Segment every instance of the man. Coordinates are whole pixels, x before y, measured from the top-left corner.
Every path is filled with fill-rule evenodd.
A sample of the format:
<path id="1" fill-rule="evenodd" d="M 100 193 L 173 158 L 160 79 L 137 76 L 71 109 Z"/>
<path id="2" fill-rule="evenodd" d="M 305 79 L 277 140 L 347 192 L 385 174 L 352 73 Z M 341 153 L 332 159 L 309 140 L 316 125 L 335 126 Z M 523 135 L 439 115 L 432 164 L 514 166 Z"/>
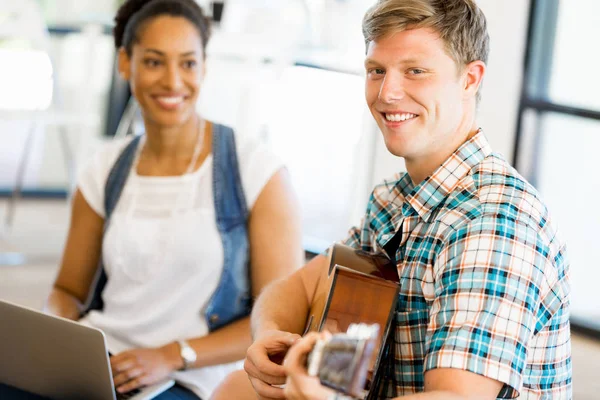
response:
<path id="1" fill-rule="evenodd" d="M 344 243 L 370 252 L 385 252 L 396 261 L 401 286 L 395 317 L 395 376 L 389 377 L 380 397 L 404 396 L 408 399 L 472 399 L 518 398 L 523 399 L 571 398 L 568 261 L 553 220 L 536 192 L 500 155 L 493 153 L 476 120 L 478 93 L 485 73 L 489 42 L 485 18 L 473 0 L 381 0 L 368 11 L 362 24 L 366 43 L 366 99 L 391 154 L 405 158 L 407 172 L 374 188 L 362 225 L 352 230 Z M 320 255 L 290 277 L 267 288 L 256 301 L 252 317 L 254 342 L 247 352 L 245 369 L 259 398 L 335 399 L 334 392 L 321 386 L 316 379 L 307 376 L 303 363 L 316 338 L 313 334 L 293 345 L 283 365 L 276 364 L 302 332 L 318 279 L 326 265 L 326 258 Z"/>

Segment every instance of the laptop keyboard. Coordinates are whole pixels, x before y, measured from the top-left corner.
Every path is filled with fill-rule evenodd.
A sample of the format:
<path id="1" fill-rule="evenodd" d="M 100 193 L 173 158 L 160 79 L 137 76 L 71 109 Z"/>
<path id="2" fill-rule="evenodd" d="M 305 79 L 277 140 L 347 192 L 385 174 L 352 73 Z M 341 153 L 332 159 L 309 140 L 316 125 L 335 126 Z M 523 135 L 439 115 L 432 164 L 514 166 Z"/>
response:
<path id="1" fill-rule="evenodd" d="M 126 393 L 122 393 L 116 392 L 116 396 L 117 400 L 124 400 L 129 399 L 138 394 L 142 390 L 138 389 L 134 389 Z"/>

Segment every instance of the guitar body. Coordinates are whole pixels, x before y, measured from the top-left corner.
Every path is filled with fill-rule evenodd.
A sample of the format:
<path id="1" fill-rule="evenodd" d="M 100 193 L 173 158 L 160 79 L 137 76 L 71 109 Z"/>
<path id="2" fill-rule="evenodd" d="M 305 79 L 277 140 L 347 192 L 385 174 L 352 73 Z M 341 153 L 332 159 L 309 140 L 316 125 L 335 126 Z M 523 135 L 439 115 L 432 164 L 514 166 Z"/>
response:
<path id="1" fill-rule="evenodd" d="M 380 328 L 375 343 L 375 350 L 367 368 L 369 372 L 366 386 L 369 387 L 379 366 L 383 352 L 383 345 L 388 336 L 398 295 L 398 276 L 396 266 L 385 255 L 371 254 L 339 244 L 335 244 L 330 251 L 330 262 L 329 267 L 319 281 L 311 308 L 305 331 L 328 331 L 333 334 L 346 332 L 351 324 L 377 324 Z M 356 397 L 356 389 L 348 388 L 345 392 Z"/>

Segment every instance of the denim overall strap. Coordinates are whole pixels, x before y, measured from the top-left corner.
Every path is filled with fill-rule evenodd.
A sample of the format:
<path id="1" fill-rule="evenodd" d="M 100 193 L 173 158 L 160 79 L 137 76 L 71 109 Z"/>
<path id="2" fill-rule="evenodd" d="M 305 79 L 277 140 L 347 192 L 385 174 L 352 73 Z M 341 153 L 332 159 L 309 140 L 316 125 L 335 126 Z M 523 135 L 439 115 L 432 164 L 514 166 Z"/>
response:
<path id="1" fill-rule="evenodd" d="M 105 186 L 104 195 L 104 201 L 105 215 L 103 233 L 105 235 L 109 226 L 110 218 L 118 203 L 124 186 L 129 175 L 141 137 L 142 136 L 138 136 L 129 143 L 122 152 L 113 166 L 108 176 Z M 84 313 L 94 310 L 99 310 L 103 309 L 102 292 L 107 282 L 107 278 L 103 263 L 101 254 L 96 275 L 94 286 L 87 303 L 87 306 Z"/>
<path id="2" fill-rule="evenodd" d="M 215 330 L 231 322 L 249 315 L 251 310 L 251 288 L 249 266 L 248 212 L 239 170 L 234 132 L 231 128 L 214 124 L 213 129 L 213 191 L 217 225 L 222 241 L 224 253 L 224 264 L 220 281 L 205 310 L 205 318 L 210 331 Z"/>

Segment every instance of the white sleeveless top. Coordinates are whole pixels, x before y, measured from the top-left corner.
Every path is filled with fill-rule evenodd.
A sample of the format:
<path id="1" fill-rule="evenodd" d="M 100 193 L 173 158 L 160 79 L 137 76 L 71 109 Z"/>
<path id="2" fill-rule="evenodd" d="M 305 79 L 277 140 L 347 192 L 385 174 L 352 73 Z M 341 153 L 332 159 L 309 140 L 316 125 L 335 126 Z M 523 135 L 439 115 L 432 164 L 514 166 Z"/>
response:
<path id="1" fill-rule="evenodd" d="M 223 265 L 223 249 L 215 218 L 212 182 L 212 155 L 209 155 L 197 171 L 185 176 L 161 177 L 139 176 L 133 168 L 125 185 L 105 236 L 102 251 L 105 269 L 109 279 L 103 292 L 104 310 L 91 312 L 79 322 L 101 329 L 105 333 L 109 350 L 114 354 L 133 348 L 146 347 L 158 347 L 177 340 L 204 336 L 209 333 L 203 312 L 219 281 Z M 242 184 L 249 211 L 266 183 L 283 165 L 264 142 L 236 135 L 236 146 Z M 104 186 L 109 173 L 119 155 L 132 138 L 128 138 L 108 143 L 104 150 L 98 153 L 80 175 L 78 187 L 87 202 L 98 215 L 104 217 Z M 232 370 L 242 368 L 238 362 L 225 365 L 213 366 L 174 373 L 173 378 L 206 400 L 218 384 Z"/>

